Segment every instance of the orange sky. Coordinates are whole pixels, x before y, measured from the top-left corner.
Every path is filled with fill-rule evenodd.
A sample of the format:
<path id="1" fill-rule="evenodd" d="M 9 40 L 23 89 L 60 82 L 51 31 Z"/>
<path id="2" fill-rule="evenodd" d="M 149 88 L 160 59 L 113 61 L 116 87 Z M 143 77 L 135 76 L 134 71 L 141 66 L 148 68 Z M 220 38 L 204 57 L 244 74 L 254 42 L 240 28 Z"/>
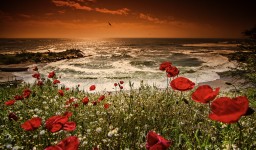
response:
<path id="1" fill-rule="evenodd" d="M 244 1 L 218 0 L 212 1 L 198 0 L 193 2 L 190 0 L 171 1 L 165 0 L 160 1 L 150 0 L 139 0 L 141 1 L 125 0 L 122 1 L 118 0 L 0 0 L 0 38 L 105 38 L 128 37 L 144 37 L 148 38 L 153 37 L 162 38 L 160 37 L 179 38 L 235 38 L 242 37 L 241 32 L 256 25 L 256 16 L 254 10 L 256 7 L 253 0 Z M 110 22 L 111 26 L 107 23 Z"/>

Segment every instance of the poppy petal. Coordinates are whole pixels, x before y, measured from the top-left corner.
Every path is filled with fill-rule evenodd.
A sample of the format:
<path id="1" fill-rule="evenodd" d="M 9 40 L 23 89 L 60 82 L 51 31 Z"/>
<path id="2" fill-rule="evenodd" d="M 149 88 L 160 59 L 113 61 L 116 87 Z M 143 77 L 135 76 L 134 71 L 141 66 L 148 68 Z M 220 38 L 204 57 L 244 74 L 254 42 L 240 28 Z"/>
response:
<path id="1" fill-rule="evenodd" d="M 20 126 L 26 131 L 32 131 L 33 129 L 33 128 L 29 121 L 27 121 L 25 122 Z"/>
<path id="2" fill-rule="evenodd" d="M 64 124 L 63 130 L 70 131 L 72 131 L 76 129 L 76 123 L 74 122 L 68 122 Z"/>
<path id="3" fill-rule="evenodd" d="M 50 132 L 55 133 L 53 132 L 57 132 L 62 129 L 63 125 L 62 127 L 62 124 L 58 123 L 56 123 L 52 125 L 50 131 Z"/>

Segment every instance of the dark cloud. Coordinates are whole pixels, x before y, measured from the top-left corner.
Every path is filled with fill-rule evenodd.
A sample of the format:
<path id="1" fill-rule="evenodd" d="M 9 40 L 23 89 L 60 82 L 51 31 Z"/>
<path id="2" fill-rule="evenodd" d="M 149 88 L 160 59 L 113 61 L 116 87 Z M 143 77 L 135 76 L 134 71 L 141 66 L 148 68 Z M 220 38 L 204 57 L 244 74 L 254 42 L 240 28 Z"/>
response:
<path id="1" fill-rule="evenodd" d="M 256 15 L 255 10 L 256 6 L 253 0 L 242 1 L 240 0 L 213 0 L 209 1 L 205 0 L 198 0 L 194 1 L 188 0 L 164 0 L 160 1 L 152 0 L 142 0 L 138 1 L 124 0 L 123 1 L 119 0 L 0 0 L 0 26 L 5 26 L 5 32 L 16 26 L 12 24 L 9 28 L 10 24 L 16 21 L 23 22 L 28 21 L 39 22 L 59 21 L 67 23 L 71 23 L 75 20 L 80 20 L 79 23 L 88 23 L 95 22 L 104 24 L 109 21 L 118 24 L 124 24 L 135 27 L 134 24 L 140 24 L 143 26 L 147 26 L 152 25 L 153 28 L 165 33 L 178 35 L 179 33 L 183 35 L 187 32 L 187 36 L 196 37 L 207 35 L 207 37 L 225 36 L 226 37 L 239 37 L 241 32 L 246 29 L 250 28 L 256 24 Z M 163 31 L 165 28 L 166 32 Z"/>

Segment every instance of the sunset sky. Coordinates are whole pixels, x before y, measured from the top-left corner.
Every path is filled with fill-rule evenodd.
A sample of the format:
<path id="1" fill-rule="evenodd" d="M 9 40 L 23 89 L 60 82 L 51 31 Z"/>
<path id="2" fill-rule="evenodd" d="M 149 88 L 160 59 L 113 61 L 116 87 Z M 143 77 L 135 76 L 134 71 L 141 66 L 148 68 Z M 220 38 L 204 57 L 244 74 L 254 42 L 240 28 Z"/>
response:
<path id="1" fill-rule="evenodd" d="M 158 38 L 166 37 L 171 38 L 239 38 L 244 36 L 240 33 L 246 29 L 249 29 L 256 25 L 256 15 L 255 11 L 256 6 L 254 0 L 136 0 L 46 0 L 0 0 L 0 38 L 116 38 L 120 37 L 135 38 L 149 38 L 153 37 Z"/>

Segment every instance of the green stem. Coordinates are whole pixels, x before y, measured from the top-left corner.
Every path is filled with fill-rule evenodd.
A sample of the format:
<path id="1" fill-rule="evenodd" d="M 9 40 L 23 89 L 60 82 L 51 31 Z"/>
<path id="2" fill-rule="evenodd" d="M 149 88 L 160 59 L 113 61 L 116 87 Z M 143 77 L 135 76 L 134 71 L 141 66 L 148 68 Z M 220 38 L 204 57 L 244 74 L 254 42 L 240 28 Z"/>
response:
<path id="1" fill-rule="evenodd" d="M 242 127 L 240 123 L 238 122 L 237 121 L 237 125 L 239 128 L 239 143 L 238 141 L 239 147 L 242 147 L 241 142 L 242 144 L 242 137 L 243 139 L 242 134 Z"/>
<path id="2" fill-rule="evenodd" d="M 168 93 L 168 85 L 169 87 L 168 82 L 168 76 L 166 72 L 166 77 L 167 85 L 166 90 Z"/>

